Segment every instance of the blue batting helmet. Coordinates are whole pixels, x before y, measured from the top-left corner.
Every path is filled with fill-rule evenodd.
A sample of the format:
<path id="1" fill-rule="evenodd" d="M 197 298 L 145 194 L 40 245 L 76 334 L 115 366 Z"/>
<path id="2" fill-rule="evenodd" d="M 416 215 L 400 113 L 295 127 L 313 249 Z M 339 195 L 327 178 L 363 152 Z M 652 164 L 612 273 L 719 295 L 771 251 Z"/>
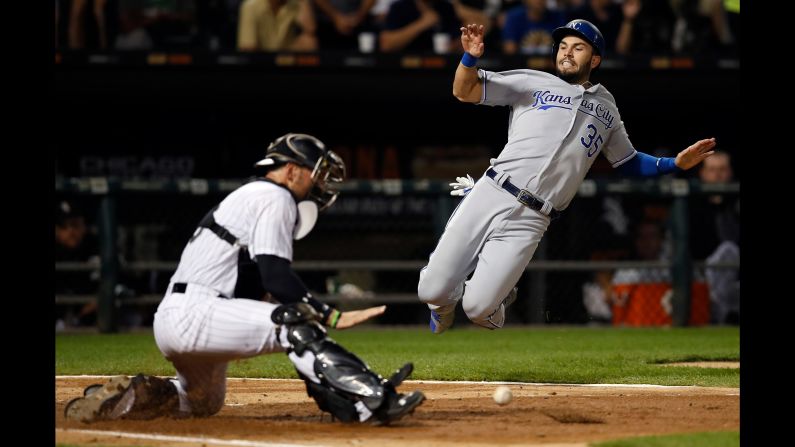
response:
<path id="1" fill-rule="evenodd" d="M 597 27 L 587 20 L 578 19 L 571 21 L 565 25 L 557 28 L 553 31 L 552 36 L 554 40 L 554 49 L 553 54 L 557 53 L 557 48 L 563 38 L 570 35 L 574 35 L 583 39 L 590 43 L 598 55 L 604 57 L 605 49 L 605 41 L 601 33 Z"/>

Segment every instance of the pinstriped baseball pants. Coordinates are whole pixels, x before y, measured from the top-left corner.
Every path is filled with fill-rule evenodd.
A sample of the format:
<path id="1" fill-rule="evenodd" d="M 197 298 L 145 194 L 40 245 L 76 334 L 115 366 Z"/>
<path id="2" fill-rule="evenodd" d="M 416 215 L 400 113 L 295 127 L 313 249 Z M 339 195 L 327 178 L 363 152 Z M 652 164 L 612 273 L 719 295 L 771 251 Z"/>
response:
<path id="1" fill-rule="evenodd" d="M 175 367 L 178 376 L 174 383 L 180 395 L 180 411 L 195 416 L 207 416 L 217 413 L 223 407 L 226 388 L 226 376 L 228 361 L 246 358 L 269 353 L 284 352 L 288 345 L 286 340 L 277 340 L 276 326 L 270 319 L 276 304 L 246 299 L 220 299 L 216 290 L 189 283 L 184 293 L 168 293 L 159 306 L 154 319 L 154 335 L 158 347 L 163 354 Z M 300 372 L 314 381 L 320 383 L 314 372 L 314 355 L 306 350 L 302 358 L 290 353 L 289 358 Z"/>

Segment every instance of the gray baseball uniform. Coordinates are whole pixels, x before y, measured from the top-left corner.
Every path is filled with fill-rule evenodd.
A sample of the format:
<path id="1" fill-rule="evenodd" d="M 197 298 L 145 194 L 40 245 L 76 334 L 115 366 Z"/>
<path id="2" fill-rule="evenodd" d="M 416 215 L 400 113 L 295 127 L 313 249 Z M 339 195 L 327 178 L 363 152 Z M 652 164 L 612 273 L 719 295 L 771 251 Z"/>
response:
<path id="1" fill-rule="evenodd" d="M 507 144 L 486 173 L 464 198 L 453 213 L 427 265 L 421 272 L 418 287 L 419 298 L 433 309 L 437 306 L 448 306 L 461 300 L 464 311 L 473 323 L 489 328 L 498 328 L 504 325 L 504 308 L 502 301 L 520 278 L 550 222 L 550 214 L 565 209 L 574 196 L 597 155 L 602 152 L 615 168 L 637 154 L 629 140 L 612 95 L 600 83 L 586 88 L 570 84 L 551 74 L 533 70 L 516 70 L 497 72 L 477 70 L 483 86 L 480 104 L 511 107 Z M 537 210 L 520 203 L 515 196 L 503 188 L 506 181 L 528 192 L 544 205 Z"/>

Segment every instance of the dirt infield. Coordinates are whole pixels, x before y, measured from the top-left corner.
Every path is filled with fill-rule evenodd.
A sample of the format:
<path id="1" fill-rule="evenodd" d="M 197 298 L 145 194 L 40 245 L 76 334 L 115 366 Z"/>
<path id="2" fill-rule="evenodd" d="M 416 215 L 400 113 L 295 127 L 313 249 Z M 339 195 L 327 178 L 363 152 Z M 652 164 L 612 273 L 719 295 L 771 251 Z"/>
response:
<path id="1" fill-rule="evenodd" d="M 311 399 L 307 397 L 303 383 L 296 380 L 265 380 L 229 379 L 225 407 L 215 416 L 205 419 L 100 422 L 88 424 L 64 420 L 63 408 L 70 399 L 81 395 L 85 386 L 106 380 L 86 378 L 56 378 L 56 442 L 83 445 L 163 445 L 174 446 L 197 445 L 233 445 L 264 446 L 274 442 L 283 445 L 365 446 L 464 446 L 505 445 L 584 446 L 590 442 L 642 435 L 727 430 L 739 430 L 739 388 L 601 386 L 510 385 L 514 398 L 508 405 L 498 406 L 491 397 L 495 384 L 470 383 L 407 382 L 401 386 L 401 391 L 421 389 L 429 399 L 414 413 L 391 426 L 383 427 L 332 422 L 328 415 L 323 416 Z M 159 438 L 138 438 L 138 434 L 165 435 Z"/>

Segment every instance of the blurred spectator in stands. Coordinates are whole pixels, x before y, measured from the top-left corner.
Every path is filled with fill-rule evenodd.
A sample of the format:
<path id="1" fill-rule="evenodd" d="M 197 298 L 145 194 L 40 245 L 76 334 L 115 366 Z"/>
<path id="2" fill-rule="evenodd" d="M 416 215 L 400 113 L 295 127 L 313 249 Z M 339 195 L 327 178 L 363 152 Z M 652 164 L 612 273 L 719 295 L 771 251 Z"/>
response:
<path id="1" fill-rule="evenodd" d="M 232 50 L 236 47 L 237 13 L 240 0 L 195 0 L 197 34 L 195 40 L 195 46 L 199 49 L 207 49 L 213 51 L 224 49 Z"/>
<path id="2" fill-rule="evenodd" d="M 632 54 L 669 54 L 671 50 L 674 23 L 676 19 L 674 12 L 668 1 L 658 0 L 625 0 L 622 4 L 623 19 L 616 47 L 616 52 L 623 55 Z"/>
<path id="3" fill-rule="evenodd" d="M 729 27 L 731 33 L 734 40 L 734 44 L 735 46 L 739 45 L 740 37 L 740 0 L 724 0 L 723 2 L 727 15 Z"/>
<path id="4" fill-rule="evenodd" d="M 649 325 L 671 325 L 673 320 L 673 292 L 669 267 L 625 268 L 616 270 L 612 280 L 613 286 L 610 297 L 612 301 L 612 320 L 614 325 L 644 326 Z M 634 244 L 636 259 L 642 261 L 664 261 L 669 259 L 670 249 L 665 249 L 666 241 L 661 224 L 655 221 L 645 220 L 636 225 Z M 708 287 L 701 275 L 694 270 L 691 286 L 691 301 L 688 324 L 692 325 L 707 324 L 710 319 L 710 311 Z"/>
<path id="5" fill-rule="evenodd" d="M 397 0 L 374 0 L 374 4 L 370 11 L 370 21 L 373 26 L 374 30 L 378 31 L 380 32 L 383 28 L 387 14 L 392 3 L 393 3 Z"/>
<path id="6" fill-rule="evenodd" d="M 547 7 L 546 0 L 524 0 L 524 4 L 515 7 L 507 12 L 504 28 L 502 30 L 503 43 L 502 47 L 504 54 L 514 54 L 518 52 L 525 54 L 551 54 L 553 44 L 552 31 L 565 23 L 565 17 L 557 11 L 550 11 Z"/>
<path id="7" fill-rule="evenodd" d="M 65 42 L 69 49 L 109 49 L 117 32 L 118 0 L 57 0 L 56 5 L 56 24 L 57 42 L 61 43 Z"/>
<path id="8" fill-rule="evenodd" d="M 435 50 L 442 53 L 460 50 L 460 27 L 467 23 L 477 23 L 489 28 L 489 20 L 483 12 L 467 6 L 456 0 L 398 0 L 391 4 L 384 23 L 384 27 L 380 34 L 380 49 L 384 52 L 406 51 L 411 52 L 430 52 Z M 438 43 L 444 41 L 444 46 Z"/>
<path id="9" fill-rule="evenodd" d="M 89 232 L 84 216 L 69 201 L 58 201 L 55 207 L 55 262 L 89 262 L 97 267 L 89 272 L 77 271 L 58 272 L 55 284 L 55 294 L 86 295 L 97 295 L 99 284 L 99 250 L 96 235 L 93 231 Z M 83 304 L 78 310 L 74 306 L 64 308 L 56 317 L 56 329 L 67 326 L 91 325 L 95 323 L 96 315 L 96 300 Z"/>
<path id="10" fill-rule="evenodd" d="M 238 32 L 238 49 L 242 51 L 317 51 L 318 43 L 316 36 L 316 21 L 309 0 L 245 0 L 240 7 L 240 12 Z"/>
<path id="11" fill-rule="evenodd" d="M 485 25 L 485 31 L 484 42 L 487 47 L 494 48 L 502 48 L 502 38 L 501 33 L 504 23 L 504 12 L 511 8 L 522 4 L 522 0 L 456 0 L 460 5 L 478 13 L 475 22 Z M 478 22 L 478 20 L 485 20 L 485 23 Z"/>
<path id="12" fill-rule="evenodd" d="M 120 33 L 115 42 L 115 48 L 121 50 L 146 50 L 151 49 L 174 50 L 186 50 L 193 47 L 198 34 L 196 19 L 196 0 L 118 0 L 119 4 L 120 26 Z"/>
<path id="13" fill-rule="evenodd" d="M 87 271 L 83 270 L 56 270 L 55 295 L 68 296 L 91 296 L 91 300 L 76 307 L 72 305 L 60 306 L 56 307 L 56 332 L 71 327 L 96 326 L 97 312 L 97 303 L 96 298 L 99 292 L 101 260 L 99 254 L 100 250 L 96 231 L 87 224 L 84 214 L 69 201 L 57 201 L 55 207 L 55 263 L 88 263 L 91 269 Z M 140 310 L 126 309 L 121 315 L 121 325 L 128 327 L 140 326 L 144 317 Z M 118 298 L 130 298 L 136 296 L 136 292 L 123 284 L 124 276 L 120 271 L 119 276 L 120 282 L 114 287 L 114 295 Z M 125 261 L 119 256 L 120 265 Z"/>
<path id="14" fill-rule="evenodd" d="M 606 50 L 607 53 L 617 53 L 622 54 L 628 46 L 631 36 L 631 30 L 629 26 L 624 23 L 624 12 L 622 9 L 622 5 L 615 3 L 611 0 L 585 0 L 580 7 L 573 6 L 569 11 L 567 20 L 580 19 L 586 20 L 594 24 L 601 32 L 605 40 Z M 638 13 L 639 9 L 637 0 L 626 0 L 629 4 L 624 6 L 628 11 L 630 15 Z"/>
<path id="15" fill-rule="evenodd" d="M 705 260 L 707 265 L 722 263 L 740 263 L 740 202 L 737 196 L 712 195 L 698 197 L 691 207 L 691 254 L 694 260 Z M 739 324 L 739 314 L 740 286 L 738 268 L 706 268 L 706 275 L 710 290 L 710 298 L 712 302 L 712 322 L 718 324 Z M 725 152 L 717 152 L 705 161 L 698 172 L 702 182 L 708 184 L 724 184 L 733 181 L 733 174 L 730 155 Z"/>
<path id="16" fill-rule="evenodd" d="M 60 9 L 60 0 L 55 0 L 54 5 L 54 21 L 55 25 L 54 40 L 54 46 L 57 50 L 59 48 L 60 20 L 59 21 Z"/>
<path id="17" fill-rule="evenodd" d="M 221 18 L 220 30 L 219 34 L 220 38 L 220 48 L 233 50 L 237 49 L 237 45 L 239 21 L 240 7 L 244 0 L 219 0 L 223 5 L 224 14 Z"/>
<path id="18" fill-rule="evenodd" d="M 345 50 L 355 50 L 358 46 L 358 34 L 364 31 L 372 31 L 370 11 L 375 4 L 375 0 L 312 0 L 314 7 L 314 11 L 317 23 L 317 35 L 320 48 L 324 49 Z"/>
<path id="19" fill-rule="evenodd" d="M 611 301 L 610 299 L 612 287 L 613 270 L 606 269 L 593 272 L 591 280 L 584 283 L 582 287 L 583 299 L 583 304 L 588 315 L 588 324 L 610 324 L 612 319 Z"/>
<path id="20" fill-rule="evenodd" d="M 729 23 L 729 18 L 722 0 L 670 0 L 677 17 L 674 29 L 672 44 L 674 51 L 681 54 L 697 56 L 702 55 L 711 55 L 717 52 L 725 52 L 730 50 L 734 42 Z"/>

